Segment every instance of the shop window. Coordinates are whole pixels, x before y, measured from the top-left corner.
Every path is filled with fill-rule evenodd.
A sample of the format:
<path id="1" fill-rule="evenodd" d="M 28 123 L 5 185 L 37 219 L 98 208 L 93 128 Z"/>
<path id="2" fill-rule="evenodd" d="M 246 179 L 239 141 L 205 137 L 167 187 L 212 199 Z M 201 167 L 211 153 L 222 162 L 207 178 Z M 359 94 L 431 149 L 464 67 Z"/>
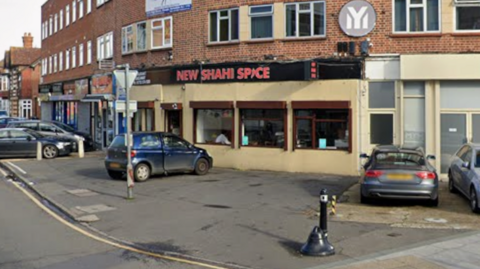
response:
<path id="1" fill-rule="evenodd" d="M 403 145 L 408 146 L 425 148 L 425 125 L 426 121 L 425 102 L 424 93 L 425 95 L 425 82 L 421 81 L 422 82 L 405 82 L 404 85 L 404 128 Z"/>
<path id="2" fill-rule="evenodd" d="M 346 150 L 350 150 L 350 135 L 349 124 L 351 115 L 349 109 L 294 109 L 295 121 L 295 148 L 323 149 Z"/>
<path id="3" fill-rule="evenodd" d="M 233 109 L 195 109 L 195 143 L 222 144 L 227 145 L 231 145 L 233 141 Z"/>
<path id="4" fill-rule="evenodd" d="M 299 3 L 285 4 L 286 12 L 286 37 L 304 37 L 325 36 L 326 29 L 325 16 L 325 1 L 316 1 L 314 2 L 307 2 Z"/>
<path id="5" fill-rule="evenodd" d="M 284 110 L 274 109 L 240 109 L 241 117 L 241 138 L 240 136 L 242 146 L 279 147 L 277 148 L 283 148 L 285 144 L 284 136 L 285 124 L 285 115 Z"/>
<path id="6" fill-rule="evenodd" d="M 210 11 L 209 23 L 210 33 L 209 42 L 222 42 L 235 41 L 239 39 L 239 10 L 235 8 L 236 9 L 230 9 L 214 11 Z"/>
<path id="7" fill-rule="evenodd" d="M 394 32 L 438 32 L 440 29 L 440 7 L 439 0 L 394 0 Z"/>
<path id="8" fill-rule="evenodd" d="M 122 53 L 125 54 L 133 51 L 134 38 L 133 31 L 133 26 L 131 25 L 122 28 Z"/>
<path id="9" fill-rule="evenodd" d="M 145 50 L 147 49 L 146 44 L 146 22 L 137 23 L 136 41 L 137 47 L 136 49 L 139 50 Z"/>
<path id="10" fill-rule="evenodd" d="M 258 39 L 273 38 L 273 5 L 265 5 L 263 6 L 254 6 L 250 7 L 249 13 L 251 21 L 251 39 Z"/>
<path id="11" fill-rule="evenodd" d="M 480 0 L 456 0 L 455 3 L 456 30 L 461 31 L 480 31 Z"/>
<path id="12" fill-rule="evenodd" d="M 172 17 L 169 17 L 165 18 L 153 20 L 151 23 L 152 33 L 152 49 L 173 47 L 172 46 L 173 43 L 172 38 L 173 31 L 172 26 Z"/>

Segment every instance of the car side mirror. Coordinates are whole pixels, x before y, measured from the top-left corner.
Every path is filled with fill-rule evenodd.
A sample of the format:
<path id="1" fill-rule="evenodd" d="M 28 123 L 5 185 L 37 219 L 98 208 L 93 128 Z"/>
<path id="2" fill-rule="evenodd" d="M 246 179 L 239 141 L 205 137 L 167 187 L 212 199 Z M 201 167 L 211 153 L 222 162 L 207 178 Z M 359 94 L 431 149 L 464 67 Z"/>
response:
<path id="1" fill-rule="evenodd" d="M 433 155 L 429 155 L 425 158 L 427 158 L 427 160 L 436 160 L 436 157 Z"/>
<path id="2" fill-rule="evenodd" d="M 362 155 L 361 153 L 359 157 L 362 158 L 369 158 L 369 157 L 366 153 L 362 153 Z"/>
<path id="3" fill-rule="evenodd" d="M 470 167 L 470 163 L 468 162 L 463 162 L 462 165 L 463 168 L 465 168 L 469 169 Z"/>

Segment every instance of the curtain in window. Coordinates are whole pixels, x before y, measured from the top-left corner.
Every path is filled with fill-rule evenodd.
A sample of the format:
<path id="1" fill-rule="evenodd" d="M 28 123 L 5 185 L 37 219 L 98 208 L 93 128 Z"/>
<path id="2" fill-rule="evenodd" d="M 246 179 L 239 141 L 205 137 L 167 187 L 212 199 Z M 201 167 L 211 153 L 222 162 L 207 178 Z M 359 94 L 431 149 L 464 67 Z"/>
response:
<path id="1" fill-rule="evenodd" d="M 273 26 L 272 17 L 270 14 L 269 16 L 259 17 L 252 17 L 251 22 L 251 26 L 252 38 L 269 38 L 273 37 L 273 30 L 272 32 Z"/>
<path id="2" fill-rule="evenodd" d="M 424 27 L 423 22 L 424 18 L 423 17 L 423 8 L 410 8 L 410 31 L 413 32 L 417 32 L 424 31 Z"/>
<path id="3" fill-rule="evenodd" d="M 145 50 L 146 48 L 146 24 L 144 23 L 139 23 L 141 24 L 137 24 L 137 50 Z"/>
<path id="4" fill-rule="evenodd" d="M 395 31 L 406 31 L 406 0 L 395 0 Z"/>
<path id="5" fill-rule="evenodd" d="M 152 27 L 153 27 L 152 32 L 153 43 L 153 47 L 161 47 L 164 45 L 163 42 L 163 21 L 161 20 L 157 21 L 154 21 Z"/>

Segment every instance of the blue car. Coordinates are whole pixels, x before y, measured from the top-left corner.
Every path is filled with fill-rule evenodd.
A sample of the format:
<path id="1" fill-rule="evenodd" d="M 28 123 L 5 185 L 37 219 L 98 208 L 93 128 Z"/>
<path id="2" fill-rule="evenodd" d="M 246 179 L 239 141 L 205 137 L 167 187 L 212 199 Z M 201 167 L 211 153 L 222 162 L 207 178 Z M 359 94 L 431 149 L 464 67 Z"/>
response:
<path id="1" fill-rule="evenodd" d="M 213 160 L 206 150 L 195 146 L 175 134 L 162 132 L 132 132 L 133 142 L 131 150 L 131 159 L 134 172 L 134 179 L 140 182 L 145 181 L 153 175 L 164 174 L 179 172 L 192 172 L 198 175 L 205 175 L 213 165 Z M 120 179 L 124 177 L 128 161 L 125 134 L 120 134 L 115 137 L 109 147 L 105 161 L 105 167 L 110 177 L 114 179 Z"/>
<path id="2" fill-rule="evenodd" d="M 470 201 L 471 210 L 476 213 L 480 213 L 479 201 L 480 193 L 480 144 L 470 144 L 470 143 L 462 146 L 452 157 L 448 172 L 449 184 L 449 191 L 453 193 L 458 192 L 467 197 Z"/>

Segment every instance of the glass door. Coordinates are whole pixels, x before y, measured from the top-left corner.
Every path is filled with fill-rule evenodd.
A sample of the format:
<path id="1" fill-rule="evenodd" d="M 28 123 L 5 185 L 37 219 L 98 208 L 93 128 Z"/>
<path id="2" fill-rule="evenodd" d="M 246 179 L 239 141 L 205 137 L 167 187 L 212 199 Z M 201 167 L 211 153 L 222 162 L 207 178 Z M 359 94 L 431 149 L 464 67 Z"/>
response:
<path id="1" fill-rule="evenodd" d="M 182 123 L 181 110 L 166 110 L 166 117 L 167 123 L 166 121 L 167 126 L 166 131 L 180 136 L 182 136 Z"/>
<path id="2" fill-rule="evenodd" d="M 467 113 L 457 113 L 453 114 L 441 114 L 441 156 L 441 173 L 447 174 L 450 163 L 451 157 L 463 144 L 467 142 Z M 475 117 L 479 125 L 480 123 L 480 118 Z"/>

